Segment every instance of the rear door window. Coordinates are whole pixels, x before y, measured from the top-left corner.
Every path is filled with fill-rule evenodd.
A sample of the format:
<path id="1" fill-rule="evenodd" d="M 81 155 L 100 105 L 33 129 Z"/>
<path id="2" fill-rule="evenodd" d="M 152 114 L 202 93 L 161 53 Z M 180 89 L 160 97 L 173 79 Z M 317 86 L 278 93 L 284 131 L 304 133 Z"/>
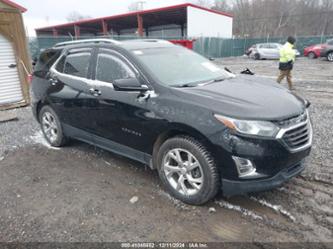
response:
<path id="1" fill-rule="evenodd" d="M 102 48 L 98 54 L 97 58 L 96 67 L 96 80 L 105 82 L 112 83 L 116 80 L 120 79 L 135 78 L 136 76 L 133 70 L 127 63 L 111 52 L 108 52 L 108 50 L 103 50 Z"/>
<path id="2" fill-rule="evenodd" d="M 61 50 L 47 50 L 43 52 L 42 52 L 34 68 L 34 75 L 41 77 L 44 77 L 45 75 L 50 69 L 55 62 L 59 57 L 61 54 Z"/>
<path id="3" fill-rule="evenodd" d="M 91 51 L 87 50 L 79 51 L 81 50 L 77 51 L 72 51 L 68 54 L 64 60 L 63 71 L 63 73 L 74 76 L 85 78 L 87 77 L 89 68 L 89 64 L 91 56 Z M 58 64 L 57 66 L 61 67 L 61 59 L 60 62 L 59 60 L 60 66 Z"/>
<path id="4" fill-rule="evenodd" d="M 269 45 L 267 44 L 263 44 L 259 46 L 261 47 L 259 48 L 265 49 L 269 48 Z"/>
<path id="5" fill-rule="evenodd" d="M 270 44 L 270 48 L 273 49 L 278 49 L 278 46 L 275 44 Z"/>

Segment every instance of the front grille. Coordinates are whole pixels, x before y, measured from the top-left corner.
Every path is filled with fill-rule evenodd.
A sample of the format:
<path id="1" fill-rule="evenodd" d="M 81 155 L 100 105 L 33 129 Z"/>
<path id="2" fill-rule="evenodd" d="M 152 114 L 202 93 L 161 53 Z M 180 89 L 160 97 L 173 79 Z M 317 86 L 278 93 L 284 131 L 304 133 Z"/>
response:
<path id="1" fill-rule="evenodd" d="M 281 129 L 277 137 L 290 151 L 295 152 L 306 148 L 311 146 L 312 140 L 312 130 L 309 116 L 307 112 L 305 112 L 300 115 L 286 120 L 280 121 L 278 124 L 280 125 Z"/>
<path id="2" fill-rule="evenodd" d="M 296 128 L 286 131 L 283 137 L 284 138 L 282 138 L 289 148 L 294 149 L 304 146 L 309 143 L 310 139 L 310 128 L 308 122 L 306 122 L 306 123 Z"/>

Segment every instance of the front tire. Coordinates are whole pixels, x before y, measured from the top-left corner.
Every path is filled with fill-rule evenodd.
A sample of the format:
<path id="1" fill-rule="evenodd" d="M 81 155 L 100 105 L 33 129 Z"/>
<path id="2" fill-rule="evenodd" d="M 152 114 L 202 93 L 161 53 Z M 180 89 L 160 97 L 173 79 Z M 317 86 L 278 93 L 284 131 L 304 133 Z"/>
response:
<path id="1" fill-rule="evenodd" d="M 44 135 L 44 136 L 50 145 L 55 147 L 59 147 L 63 146 L 66 142 L 67 140 L 63 133 L 63 131 L 61 123 L 59 118 L 53 109 L 49 106 L 43 106 L 39 113 L 39 119 L 42 131 Z"/>
<path id="2" fill-rule="evenodd" d="M 311 59 L 315 59 L 316 58 L 316 54 L 312 52 L 311 51 L 308 55 L 308 58 Z"/>
<path id="3" fill-rule="evenodd" d="M 158 170 L 161 181 L 171 195 L 187 204 L 196 205 L 200 205 L 205 203 L 214 197 L 217 193 L 220 187 L 220 176 L 214 159 L 205 146 L 193 138 L 185 136 L 180 136 L 169 139 L 160 147 L 157 160 L 158 164 Z"/>
<path id="4" fill-rule="evenodd" d="M 331 62 L 333 62 L 333 52 L 329 52 L 327 55 L 327 60 Z"/>

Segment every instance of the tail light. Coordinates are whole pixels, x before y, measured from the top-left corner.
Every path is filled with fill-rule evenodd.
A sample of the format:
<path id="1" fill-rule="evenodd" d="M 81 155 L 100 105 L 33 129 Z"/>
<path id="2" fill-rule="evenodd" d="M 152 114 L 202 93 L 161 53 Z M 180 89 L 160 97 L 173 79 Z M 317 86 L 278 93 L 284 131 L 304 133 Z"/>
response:
<path id="1" fill-rule="evenodd" d="M 32 74 L 28 74 L 27 79 L 29 84 L 31 84 L 33 76 Z"/>

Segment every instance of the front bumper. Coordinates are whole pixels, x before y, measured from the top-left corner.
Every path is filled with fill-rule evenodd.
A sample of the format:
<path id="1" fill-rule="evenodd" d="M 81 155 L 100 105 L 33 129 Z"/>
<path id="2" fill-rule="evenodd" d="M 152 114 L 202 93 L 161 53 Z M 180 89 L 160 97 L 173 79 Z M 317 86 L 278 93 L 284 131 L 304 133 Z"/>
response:
<path id="1" fill-rule="evenodd" d="M 222 191 L 225 196 L 230 196 L 243 194 L 268 190 L 281 186 L 285 182 L 295 176 L 299 175 L 305 168 L 303 161 L 290 167 L 284 169 L 274 176 L 270 178 L 266 179 L 251 180 L 243 181 L 236 181 L 232 180 L 222 179 Z"/>

